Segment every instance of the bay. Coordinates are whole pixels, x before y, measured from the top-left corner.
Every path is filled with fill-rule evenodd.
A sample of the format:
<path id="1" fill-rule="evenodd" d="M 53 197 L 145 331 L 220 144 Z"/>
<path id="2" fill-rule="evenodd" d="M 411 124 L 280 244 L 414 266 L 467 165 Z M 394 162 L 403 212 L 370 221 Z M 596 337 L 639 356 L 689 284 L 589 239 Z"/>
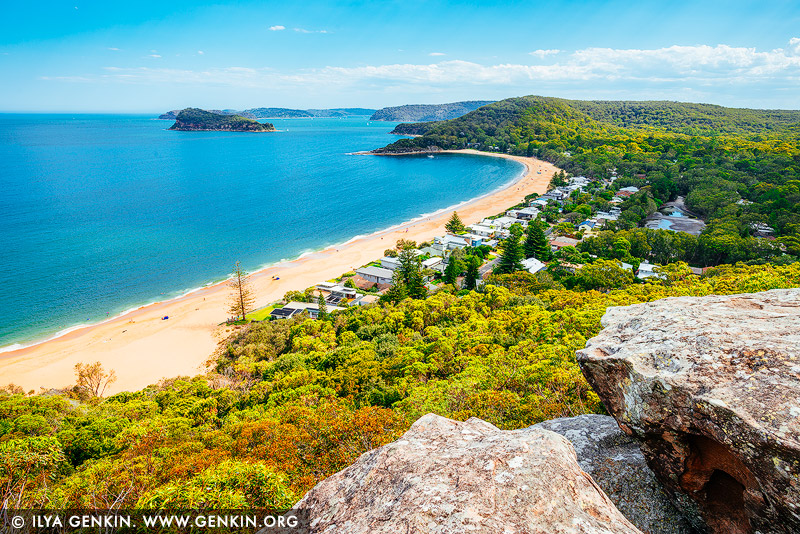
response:
<path id="1" fill-rule="evenodd" d="M 77 325 L 94 323 L 141 305 L 170 298 L 225 278 L 236 260 L 253 270 L 446 208 L 501 187 L 522 172 L 518 163 L 498 158 L 455 155 L 384 157 L 349 154 L 382 146 L 398 138 L 389 134 L 395 123 L 369 122 L 367 118 L 271 120 L 280 131 L 272 133 L 168 132 L 171 122 L 133 115 L 43 115 L 1 114 L 0 119 L 0 347 L 7 349 L 40 340 Z"/>

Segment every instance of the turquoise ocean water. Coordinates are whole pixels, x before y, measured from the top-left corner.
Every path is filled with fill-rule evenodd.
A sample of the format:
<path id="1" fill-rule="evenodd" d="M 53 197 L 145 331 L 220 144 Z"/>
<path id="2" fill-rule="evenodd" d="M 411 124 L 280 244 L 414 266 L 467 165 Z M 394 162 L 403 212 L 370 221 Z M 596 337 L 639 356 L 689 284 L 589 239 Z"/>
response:
<path id="1" fill-rule="evenodd" d="M 103 115 L 34 115 L 0 114 L 0 351 L 41 340 L 78 325 L 98 322 L 140 305 L 171 298 L 224 278 L 238 259 L 250 271 L 452 206 L 500 187 L 523 171 L 518 163 L 497 158 L 457 155 L 389 157 L 361 156 L 347 153 L 380 147 L 398 138 L 388 134 L 394 123 L 368 122 L 366 118 L 274 120 L 278 133 L 167 132 L 172 123 L 143 116 Z"/>

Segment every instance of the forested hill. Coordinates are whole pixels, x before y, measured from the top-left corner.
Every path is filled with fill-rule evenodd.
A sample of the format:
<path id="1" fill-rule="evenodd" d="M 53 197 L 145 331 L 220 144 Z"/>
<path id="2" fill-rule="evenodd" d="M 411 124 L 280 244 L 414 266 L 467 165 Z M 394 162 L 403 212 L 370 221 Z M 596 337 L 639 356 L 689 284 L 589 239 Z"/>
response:
<path id="1" fill-rule="evenodd" d="M 178 113 L 175 123 L 169 128 L 170 130 L 191 131 L 225 131 L 258 132 L 274 131 L 275 129 L 273 125 L 269 123 L 260 123 L 254 120 L 237 115 L 223 115 L 195 108 L 186 108 Z"/>
<path id="2" fill-rule="evenodd" d="M 772 135 L 787 134 L 797 137 L 800 130 L 800 110 L 767 110 L 731 108 L 708 104 L 688 103 L 665 101 L 582 101 L 533 96 L 527 96 L 500 101 L 465 115 L 457 122 L 448 125 L 440 119 L 429 119 L 440 121 L 398 125 L 391 133 L 411 135 L 422 135 L 429 132 L 434 133 L 456 127 L 485 129 L 485 125 L 492 129 L 503 128 L 510 123 L 522 126 L 532 119 L 547 120 L 550 115 L 557 122 L 567 117 L 585 123 L 588 118 L 604 125 L 611 125 L 626 128 L 652 128 L 689 135 Z"/>
<path id="3" fill-rule="evenodd" d="M 641 201 L 640 223 L 658 206 L 681 195 L 686 197 L 687 206 L 708 222 L 703 238 L 734 242 L 742 236 L 751 236 L 759 225 L 767 225 L 789 253 L 800 254 L 800 111 L 736 109 L 702 104 L 686 104 L 671 102 L 585 102 L 533 96 L 501 100 L 449 121 L 398 126 L 395 132 L 422 135 L 412 139 L 402 139 L 374 152 L 379 153 L 399 153 L 425 151 L 433 147 L 444 149 L 474 148 L 485 151 L 534 156 L 552 163 L 572 174 L 604 180 L 618 175 L 615 187 L 634 186 L 646 189 L 633 201 Z"/>
<path id="4" fill-rule="evenodd" d="M 430 105 L 426 104 L 407 105 L 383 108 L 374 113 L 369 120 L 378 121 L 396 121 L 400 122 L 433 121 L 441 121 L 456 118 L 466 114 L 488 104 L 494 103 L 492 101 L 465 101 L 452 103 Z"/>
<path id="5" fill-rule="evenodd" d="M 689 103 L 666 101 L 568 101 L 570 106 L 586 113 L 595 120 L 624 127 L 654 127 L 691 135 L 726 134 L 767 134 L 781 131 L 800 124 L 800 110 L 768 110 L 737 108 L 728 108 L 711 104 Z"/>

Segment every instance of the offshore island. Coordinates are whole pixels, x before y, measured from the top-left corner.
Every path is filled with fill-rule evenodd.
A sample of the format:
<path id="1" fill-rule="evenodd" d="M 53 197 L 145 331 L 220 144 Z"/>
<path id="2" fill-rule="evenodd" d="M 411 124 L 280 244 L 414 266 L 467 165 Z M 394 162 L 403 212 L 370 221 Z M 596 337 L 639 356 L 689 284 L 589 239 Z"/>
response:
<path id="1" fill-rule="evenodd" d="M 168 130 L 185 131 L 221 131 L 244 132 L 272 132 L 276 131 L 272 123 L 259 123 L 258 121 L 237 115 L 227 115 L 211 112 L 196 108 L 186 108 L 178 113 L 175 119 L 175 123 Z"/>

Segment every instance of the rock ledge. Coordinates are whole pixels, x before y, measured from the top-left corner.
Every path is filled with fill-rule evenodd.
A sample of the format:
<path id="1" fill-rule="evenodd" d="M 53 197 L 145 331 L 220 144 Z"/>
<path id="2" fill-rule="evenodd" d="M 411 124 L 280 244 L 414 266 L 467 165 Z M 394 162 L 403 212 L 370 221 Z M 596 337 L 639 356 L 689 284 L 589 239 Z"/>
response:
<path id="1" fill-rule="evenodd" d="M 578 352 L 578 360 L 587 378 L 624 431 L 641 440 L 643 454 L 661 482 L 677 496 L 686 495 L 692 500 L 682 502 L 687 510 L 696 504 L 711 531 L 730 533 L 800 532 L 800 288 L 742 295 L 670 298 L 650 303 L 609 309 L 601 322 L 605 329 Z"/>

